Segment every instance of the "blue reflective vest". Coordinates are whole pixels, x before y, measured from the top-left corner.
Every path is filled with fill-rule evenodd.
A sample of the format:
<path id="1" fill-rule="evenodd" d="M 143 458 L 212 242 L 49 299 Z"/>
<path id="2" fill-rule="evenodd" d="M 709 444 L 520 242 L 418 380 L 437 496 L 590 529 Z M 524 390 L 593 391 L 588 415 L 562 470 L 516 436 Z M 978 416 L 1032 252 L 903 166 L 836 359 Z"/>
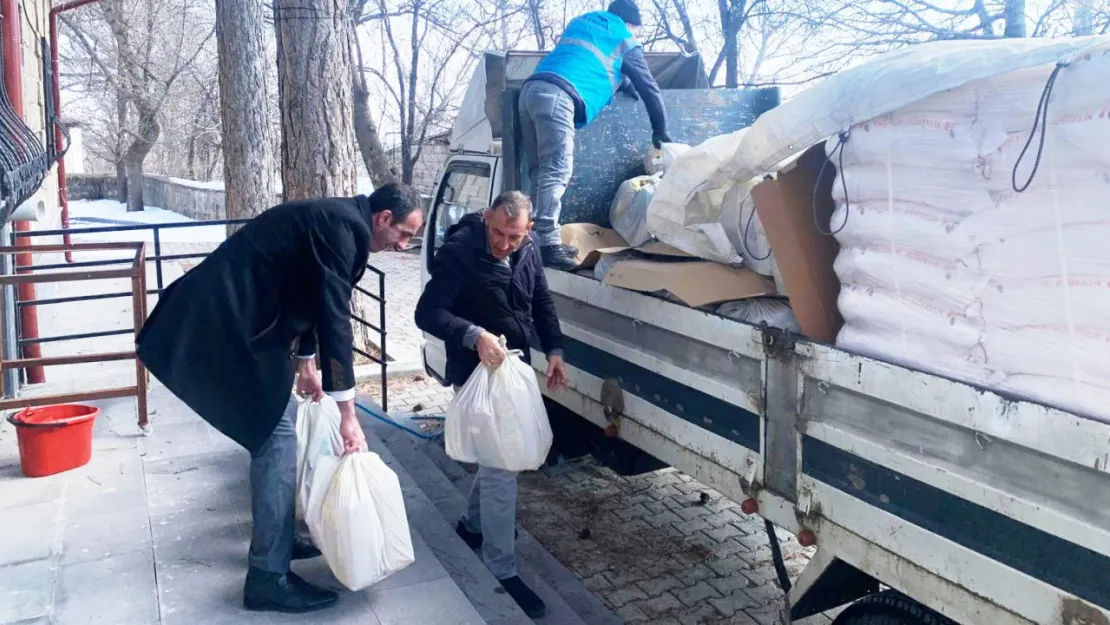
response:
<path id="1" fill-rule="evenodd" d="M 538 65 L 535 73 L 551 73 L 562 77 L 576 90 L 585 107 L 585 119 L 583 125 L 590 123 L 611 101 L 622 80 L 621 67 L 624 54 L 641 45 L 635 38 L 622 18 L 605 10 L 581 15 L 569 23 L 556 47 Z"/>

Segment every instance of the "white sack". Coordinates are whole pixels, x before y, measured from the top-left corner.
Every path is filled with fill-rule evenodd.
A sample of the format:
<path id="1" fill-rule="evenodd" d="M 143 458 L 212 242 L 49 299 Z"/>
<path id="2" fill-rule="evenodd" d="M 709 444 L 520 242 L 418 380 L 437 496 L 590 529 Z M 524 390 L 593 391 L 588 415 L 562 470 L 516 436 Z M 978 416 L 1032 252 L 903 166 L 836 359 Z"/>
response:
<path id="1" fill-rule="evenodd" d="M 877 245 L 904 252 L 920 252 L 949 263 L 954 263 L 973 254 L 975 250 L 975 244 L 967 234 L 958 227 L 963 223 L 960 217 L 909 202 L 884 202 L 854 201 L 849 204 L 839 203 L 830 220 L 831 228 L 837 232 L 836 239 L 844 247 L 864 247 Z"/>
<path id="2" fill-rule="evenodd" d="M 873 332 L 881 335 L 903 337 L 910 341 L 932 344 L 941 350 L 950 346 L 954 353 L 967 354 L 981 341 L 982 327 L 974 318 L 968 316 L 961 310 L 946 309 L 929 302 L 912 298 L 882 289 L 869 289 L 846 283 L 842 287 L 838 300 L 838 308 L 847 323 L 862 332 Z"/>
<path id="3" fill-rule="evenodd" d="M 545 462 L 553 437 L 534 370 L 514 351 L 492 372 L 485 365 L 479 365 L 448 406 L 445 427 L 446 453 L 454 460 L 510 471 L 536 470 Z"/>
<path id="4" fill-rule="evenodd" d="M 660 241 L 696 257 L 726 264 L 741 264 L 743 259 L 734 248 L 721 221 L 722 206 L 725 193 L 724 189 L 701 193 L 695 192 L 732 152 L 747 129 L 715 137 L 680 154 L 657 185 L 647 213 L 647 229 Z"/>
<path id="5" fill-rule="evenodd" d="M 1022 326 L 1054 326 L 1105 327 L 1110 325 L 1110 278 L 1074 276 L 1066 280 L 1060 277 L 1017 281 L 997 281 L 990 283 L 981 295 L 981 313 L 984 323 L 991 326 L 1010 329 Z"/>
<path id="6" fill-rule="evenodd" d="M 968 263 L 952 263 L 915 250 L 901 250 L 877 244 L 871 247 L 843 247 L 834 264 L 834 270 L 842 284 L 850 284 L 892 292 L 901 297 L 912 297 L 919 301 L 930 301 L 938 308 L 955 311 L 970 311 L 988 280 L 980 275 L 973 260 Z"/>
<path id="7" fill-rule="evenodd" d="M 637 247 L 651 240 L 652 236 L 647 224 L 647 210 L 661 176 L 657 175 L 634 177 L 622 183 L 611 204 L 609 216 L 613 229 L 632 247 Z"/>
<path id="8" fill-rule="evenodd" d="M 732 319 L 758 326 L 763 324 L 797 334 L 801 334 L 800 324 L 788 302 L 779 298 L 761 297 L 729 302 L 720 305 L 716 310 L 716 314 Z"/>
<path id="9" fill-rule="evenodd" d="M 948 345 L 932 343 L 912 335 L 880 333 L 870 329 L 862 330 L 848 323 L 841 329 L 836 342 L 838 347 L 858 354 L 947 378 L 985 386 L 1003 377 L 991 371 L 982 364 L 981 348 L 976 347 L 966 351 L 954 349 Z"/>
<path id="10" fill-rule="evenodd" d="M 308 400 L 300 400 L 297 411 L 296 433 L 298 442 L 297 457 L 297 480 L 296 515 L 298 519 L 307 520 L 312 491 L 318 483 L 329 484 L 335 464 L 344 451 L 344 445 L 340 431 L 340 414 L 336 402 L 330 396 L 326 396 L 319 402 Z M 324 494 L 320 492 L 316 501 Z"/>
<path id="11" fill-rule="evenodd" d="M 352 591 L 362 590 L 411 564 L 415 558 L 402 492 L 397 476 L 375 453 L 363 451 L 346 455 L 339 462 L 322 504 L 320 517 L 310 527 L 313 538 L 337 579 Z"/>
<path id="12" fill-rule="evenodd" d="M 1110 380 L 1110 331 L 1103 328 L 1056 326 L 1030 326 L 1008 329 L 991 326 L 984 329 L 983 344 L 989 366 L 1012 375 L 1019 374 L 1062 377 L 1081 383 L 1104 384 Z M 1103 408 L 1103 414 L 1110 414 Z"/>
<path id="13" fill-rule="evenodd" d="M 733 247 L 742 256 L 744 265 L 755 272 L 765 276 L 776 276 L 779 271 L 762 223 L 755 209 L 754 201 L 750 198 L 750 187 L 746 185 L 734 185 L 724 195 L 720 220 Z"/>
<path id="14" fill-rule="evenodd" d="M 738 144 L 732 157 L 708 179 L 703 189 L 716 189 L 729 186 L 732 181 L 745 181 L 778 169 L 778 165 L 812 146 L 857 124 L 903 108 L 937 93 L 943 93 L 975 80 L 1030 68 L 1031 75 L 1041 78 L 1042 89 L 1057 60 L 1076 61 L 1085 56 L 1098 57 L 1110 49 L 1110 36 L 1073 38 L 1036 38 L 972 41 L 936 41 L 904 47 L 830 77 L 761 115 Z"/>

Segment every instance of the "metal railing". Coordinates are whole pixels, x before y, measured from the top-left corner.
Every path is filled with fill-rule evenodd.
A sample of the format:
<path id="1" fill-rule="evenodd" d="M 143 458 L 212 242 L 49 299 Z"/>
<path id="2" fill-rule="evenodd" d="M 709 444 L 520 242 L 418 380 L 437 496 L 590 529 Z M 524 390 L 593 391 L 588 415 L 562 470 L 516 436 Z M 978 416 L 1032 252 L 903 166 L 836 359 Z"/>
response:
<path id="1" fill-rule="evenodd" d="M 61 236 L 66 233 L 74 236 L 144 231 L 152 231 L 154 254 L 146 257 L 145 262 L 155 264 L 155 287 L 146 290 L 146 295 L 160 295 L 166 287 L 163 263 L 206 258 L 210 252 L 175 254 L 163 254 L 162 231 L 199 227 L 241 225 L 250 219 L 227 219 L 177 223 L 109 226 L 12 232 L 12 244 L 16 245 L 30 239 Z M 385 273 L 367 263 L 366 270 L 377 277 L 378 294 L 373 293 L 359 285 L 354 286 L 356 291 L 378 303 L 380 323 L 376 325 L 352 313 L 351 317 L 354 322 L 378 335 L 379 357 L 355 347 L 354 352 L 380 366 L 381 402 L 383 410 L 388 410 L 388 395 L 387 378 Z M 28 345 L 106 337 L 136 333 L 136 328 L 30 338 L 24 337 L 21 328 L 16 328 L 19 348 Z M 14 273 L 99 267 L 130 263 L 130 259 L 105 259 L 97 260 L 16 266 Z M 76 302 L 132 297 L 130 291 L 65 297 L 37 299 L 33 301 L 15 301 L 18 309 Z M 31 246 L 31 250 L 40 251 L 44 246 Z"/>
<path id="2" fill-rule="evenodd" d="M 128 264 L 126 269 L 107 269 L 41 273 L 26 271 L 13 274 L 0 275 L 0 285 L 34 284 L 117 279 L 130 279 L 132 290 L 124 295 L 132 298 L 134 328 L 127 331 L 137 336 L 147 311 L 145 242 L 122 242 L 118 243 L 87 243 L 34 246 L 32 253 L 40 254 L 79 251 L 117 251 L 130 252 L 130 258 L 118 260 L 113 264 Z M 136 383 L 132 386 L 24 398 L 0 399 L 0 411 L 16 408 L 125 397 L 136 397 L 138 405 L 138 426 L 145 431 L 148 427 L 147 376 L 146 369 L 133 350 L 119 352 L 105 352 L 51 357 L 23 358 L 0 363 L 0 369 L 7 370 L 36 367 L 99 363 L 126 360 L 135 360 Z M 26 248 L 0 247 L 0 254 L 11 254 L 26 250 Z"/>

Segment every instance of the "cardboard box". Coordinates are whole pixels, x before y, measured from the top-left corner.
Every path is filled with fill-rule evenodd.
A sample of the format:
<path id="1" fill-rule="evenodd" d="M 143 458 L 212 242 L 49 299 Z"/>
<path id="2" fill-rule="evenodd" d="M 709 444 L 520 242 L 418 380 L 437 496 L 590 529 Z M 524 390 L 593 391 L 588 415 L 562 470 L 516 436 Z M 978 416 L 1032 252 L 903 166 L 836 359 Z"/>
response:
<path id="1" fill-rule="evenodd" d="M 563 244 L 576 247 L 578 251 L 577 259 L 578 264 L 572 271 L 593 268 L 603 256 L 632 249 L 616 230 L 585 223 L 577 223 L 561 226 L 560 234 Z M 635 249 L 646 254 L 662 256 L 689 257 L 686 253 L 658 241 L 650 241 Z"/>
<path id="2" fill-rule="evenodd" d="M 830 219 L 835 207 L 830 193 L 836 174 L 835 163 L 827 163 L 823 143 L 808 150 L 794 162 L 783 169 L 774 180 L 763 181 L 752 189 L 752 198 L 780 271 L 785 288 L 804 335 L 812 339 L 833 344 L 843 323 L 837 304 L 841 284 L 832 269 L 840 248 L 834 237 L 828 234 Z"/>
<path id="3" fill-rule="evenodd" d="M 665 291 L 675 296 L 691 307 L 696 307 L 761 296 L 775 295 L 776 291 L 771 281 L 746 268 L 736 268 L 701 260 L 672 262 L 645 260 L 624 260 L 616 263 L 603 280 L 604 284 L 647 293 Z"/>

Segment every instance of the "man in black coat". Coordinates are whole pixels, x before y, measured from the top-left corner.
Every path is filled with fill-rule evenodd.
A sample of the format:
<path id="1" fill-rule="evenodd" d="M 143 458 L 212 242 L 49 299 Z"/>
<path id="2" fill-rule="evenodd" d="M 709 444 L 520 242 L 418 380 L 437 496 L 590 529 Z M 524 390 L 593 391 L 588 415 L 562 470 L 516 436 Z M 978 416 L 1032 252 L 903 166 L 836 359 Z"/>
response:
<path id="1" fill-rule="evenodd" d="M 448 231 L 445 242 L 434 258 L 430 278 L 417 305 L 415 316 L 417 327 L 445 342 L 447 354 L 446 380 L 458 390 L 481 363 L 494 369 L 508 356 L 498 337 L 506 337 L 508 350 L 522 350 L 527 361 L 535 337 L 547 357 L 547 384 L 552 387 L 566 386 L 566 371 L 562 356 L 562 337 L 553 299 L 549 291 L 539 249 L 529 234 L 532 227 L 531 204 L 525 195 L 514 191 L 500 195 L 484 215 L 468 215 Z M 484 561 L 501 584 L 531 618 L 540 618 L 545 612 L 544 602 L 517 577 L 515 558 L 516 473 L 481 466 L 471 489 L 467 514 L 458 522 L 457 533 L 473 548 L 482 548 Z"/>
<path id="2" fill-rule="evenodd" d="M 349 310 L 354 287 L 362 276 L 370 252 L 404 249 L 424 221 L 419 199 L 410 188 L 389 183 L 367 197 L 308 200 L 277 205 L 248 222 L 204 260 L 165 290 L 136 340 L 138 357 L 158 380 L 211 425 L 244 447 L 252 456 L 250 473 L 253 529 L 243 604 L 249 609 L 307 613 L 336 603 L 337 593 L 312 586 L 289 571 L 290 560 L 319 556 L 315 547 L 294 535 L 296 472 L 296 401 L 291 396 L 295 376 L 297 392 L 320 400 L 328 392 L 340 406 L 341 432 L 347 452 L 359 450 L 366 443 L 354 408 L 353 336 Z M 314 360 L 318 350 L 322 367 L 322 381 Z"/>

